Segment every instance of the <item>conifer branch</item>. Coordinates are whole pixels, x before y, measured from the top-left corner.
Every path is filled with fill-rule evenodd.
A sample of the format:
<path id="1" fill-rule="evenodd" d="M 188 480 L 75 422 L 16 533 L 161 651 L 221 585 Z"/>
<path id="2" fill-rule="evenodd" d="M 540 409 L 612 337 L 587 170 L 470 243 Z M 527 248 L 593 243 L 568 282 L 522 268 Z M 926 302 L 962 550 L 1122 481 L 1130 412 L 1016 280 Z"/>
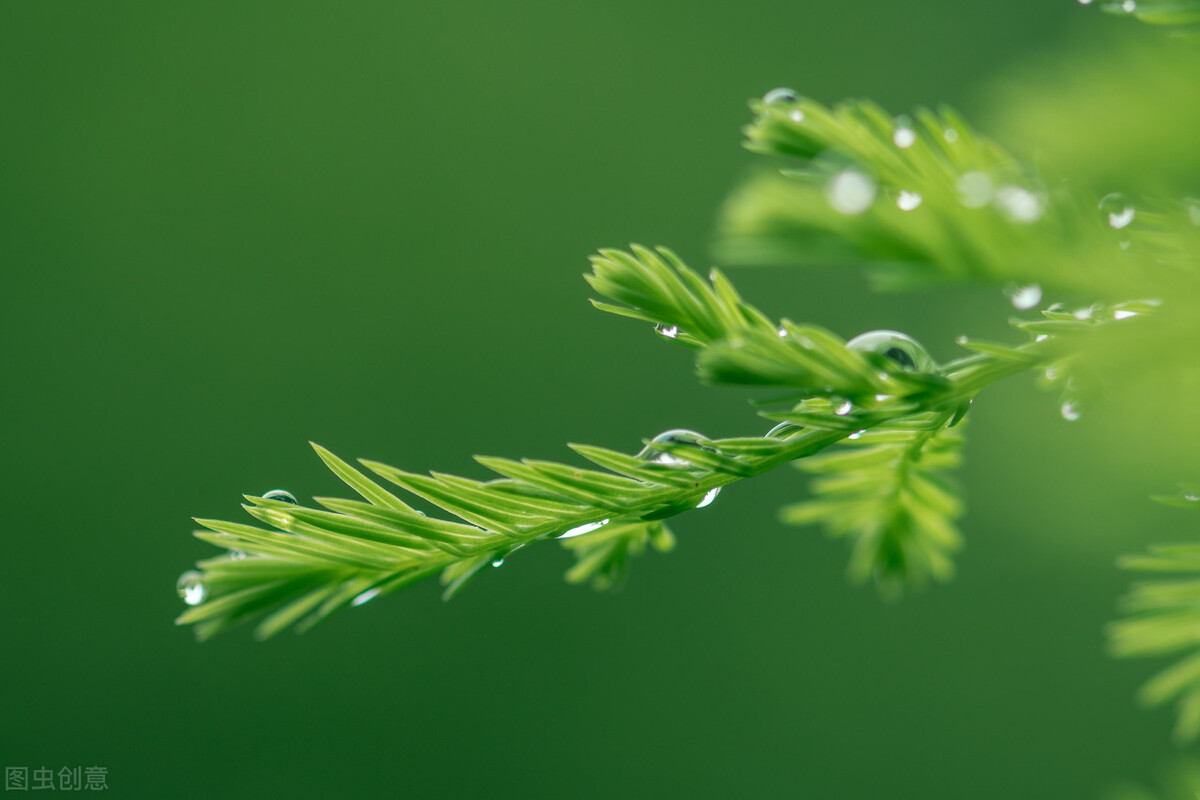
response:
<path id="1" fill-rule="evenodd" d="M 247 497 L 246 512 L 269 528 L 217 520 L 197 520 L 207 529 L 196 536 L 229 551 L 181 577 L 180 592 L 191 607 L 178 619 L 204 639 L 242 621 L 259 618 L 256 635 L 264 639 L 289 626 L 304 631 L 347 605 L 358 605 L 440 573 L 448 600 L 485 569 L 535 542 L 559 537 L 576 558 L 567 579 L 607 589 L 622 584 L 630 558 L 650 547 L 667 551 L 674 539 L 662 520 L 708 504 L 723 487 L 818 453 L 844 440 L 857 454 L 829 454 L 812 467 L 826 476 L 817 488 L 822 502 L 834 502 L 857 543 L 853 574 L 876 576 L 887 591 L 949 575 L 948 553 L 957 545 L 952 523 L 960 505 L 935 474 L 955 464 L 959 433 L 944 429 L 960 420 L 971 398 L 989 384 L 1060 357 L 1066 337 L 1101 320 L 1044 320 L 1035 337 L 1018 348 L 961 340 L 974 354 L 938 367 L 918 343 L 897 332 L 871 332 L 848 342 L 818 327 L 771 321 L 742 299 L 719 271 L 705 281 L 668 251 L 635 247 L 630 253 L 608 250 L 593 259 L 592 286 L 615 303 L 597 302 L 599 308 L 656 324 L 662 338 L 695 351 L 699 373 L 707 381 L 787 389 L 792 399 L 760 413 L 784 424 L 763 436 L 712 440 L 688 431 L 669 431 L 648 441 L 637 455 L 581 444 L 571 448 L 604 471 L 547 461 L 476 457 L 478 462 L 498 476 L 484 482 L 442 473 L 415 474 L 376 461 L 361 461 L 367 471 L 447 513 L 450 520 L 427 516 L 355 467 L 315 444 L 318 455 L 362 500 L 320 497 L 308 508 L 282 492 Z M 890 489 L 886 499 L 855 488 L 857 482 L 881 478 Z"/>

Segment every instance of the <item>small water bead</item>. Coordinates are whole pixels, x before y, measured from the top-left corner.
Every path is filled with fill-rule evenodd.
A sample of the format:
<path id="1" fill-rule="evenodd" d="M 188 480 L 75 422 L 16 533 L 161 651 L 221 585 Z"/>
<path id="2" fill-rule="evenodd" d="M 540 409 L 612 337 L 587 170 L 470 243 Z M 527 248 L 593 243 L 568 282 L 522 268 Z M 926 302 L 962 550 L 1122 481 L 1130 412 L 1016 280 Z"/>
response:
<path id="1" fill-rule="evenodd" d="M 911 121 L 903 117 L 896 120 L 896 126 L 893 133 L 893 141 L 896 146 L 902 149 L 906 149 L 912 146 L 916 140 L 916 134 L 911 125 Z"/>
<path id="2" fill-rule="evenodd" d="M 597 522 L 586 523 L 572 528 L 568 530 L 556 538 L 563 539 L 570 538 L 592 532 L 608 524 L 610 519 L 604 519 Z"/>
<path id="3" fill-rule="evenodd" d="M 1122 193 L 1111 193 L 1102 198 L 1098 206 L 1101 211 L 1107 215 L 1108 224 L 1115 229 L 1123 229 L 1132 223 L 1136 216 L 1136 209 Z"/>
<path id="4" fill-rule="evenodd" d="M 1036 307 L 1042 300 L 1042 290 L 1039 284 L 1034 283 L 1025 285 L 1009 284 L 1004 291 L 1014 307 L 1020 310 L 1026 310 Z"/>
<path id="5" fill-rule="evenodd" d="M 865 429 L 856 431 L 850 434 L 847 438 L 851 440 L 859 440 L 866 431 Z"/>
<path id="6" fill-rule="evenodd" d="M 276 489 L 267 492 L 262 495 L 263 499 L 271 500 L 288 503 L 294 505 L 298 505 L 298 502 L 294 495 L 287 491 L 282 489 Z"/>
<path id="7" fill-rule="evenodd" d="M 799 109 L 794 109 L 787 114 L 793 122 L 800 123 L 804 121 L 805 117 L 804 113 Z"/>
<path id="8" fill-rule="evenodd" d="M 1060 410 L 1062 417 L 1068 421 L 1077 421 L 1081 416 L 1081 412 L 1076 402 L 1072 400 L 1067 400 L 1062 403 Z"/>
<path id="9" fill-rule="evenodd" d="M 857 215 L 863 213 L 873 204 L 877 191 L 877 185 L 870 177 L 856 170 L 845 170 L 834 176 L 827 189 L 827 197 L 831 206 L 840 213 L 847 215 Z"/>
<path id="10" fill-rule="evenodd" d="M 853 408 L 853 404 L 847 400 L 839 404 L 835 409 L 835 414 L 839 416 L 844 416 L 850 413 Z"/>
<path id="11" fill-rule="evenodd" d="M 228 550 L 228 556 L 229 560 L 234 561 L 243 560 L 247 558 L 247 554 L 243 551 L 239 550 Z"/>
<path id="12" fill-rule="evenodd" d="M 678 327 L 674 325 L 667 327 L 657 324 L 655 330 L 661 335 L 667 338 L 672 339 L 676 338 L 679 332 Z"/>
<path id="13" fill-rule="evenodd" d="M 491 566 L 495 568 L 501 567 L 504 563 L 505 558 L 507 554 L 501 554 L 492 559 Z"/>
<path id="14" fill-rule="evenodd" d="M 1188 491 L 1182 494 L 1182 498 L 1190 502 L 1196 502 L 1200 501 L 1200 493 L 1193 491 Z"/>
<path id="15" fill-rule="evenodd" d="M 1191 223 L 1196 226 L 1200 226 L 1200 200 L 1188 198 L 1187 203 L 1187 211 L 1188 217 Z"/>
<path id="16" fill-rule="evenodd" d="M 355 596 L 351 601 L 351 606 L 357 607 L 365 604 L 379 595 L 381 591 L 379 587 L 375 587 L 367 590 Z"/>
<path id="17" fill-rule="evenodd" d="M 905 369 L 923 372 L 930 372 L 937 369 L 937 365 L 924 347 L 914 339 L 900 332 L 888 330 L 878 330 L 864 333 L 847 342 L 847 348 L 854 351 L 876 353 L 884 356 Z"/>
<path id="18" fill-rule="evenodd" d="M 1035 342 L 1039 343 L 1047 341 L 1049 338 L 1049 336 L 1045 334 L 1040 334 L 1035 337 Z"/>
<path id="19" fill-rule="evenodd" d="M 1052 366 L 1053 367 L 1047 367 L 1044 371 L 1044 375 L 1046 379 L 1050 381 L 1054 381 L 1058 379 L 1060 373 L 1057 368 Z"/>
<path id="20" fill-rule="evenodd" d="M 952 128 L 948 128 L 943 132 L 943 136 L 946 142 L 950 143 L 954 143 L 958 141 L 959 137 L 958 131 Z"/>
<path id="21" fill-rule="evenodd" d="M 204 602 L 208 595 L 208 590 L 203 581 L 203 577 L 200 572 L 193 570 L 182 573 L 177 582 L 177 592 L 187 605 L 195 606 Z"/>
<path id="22" fill-rule="evenodd" d="M 694 507 L 697 509 L 703 508 L 709 505 L 714 501 L 721 491 L 721 487 L 715 487 L 707 492 L 700 502 Z"/>
<path id="23" fill-rule="evenodd" d="M 1127 310 L 1120 309 L 1113 311 L 1113 320 L 1123 320 L 1138 316 L 1138 312 Z"/>
<path id="24" fill-rule="evenodd" d="M 783 327 L 778 327 L 777 333 L 780 338 L 786 338 L 788 335 L 788 331 Z"/>
<path id="25" fill-rule="evenodd" d="M 997 191 L 995 200 L 996 204 L 1011 221 L 1021 223 L 1031 223 L 1040 219 L 1043 213 L 1043 204 L 1040 198 L 1032 192 L 1024 188 L 1016 186 L 1004 186 Z"/>
<path id="26" fill-rule="evenodd" d="M 981 208 L 989 204 L 993 200 L 994 190 L 992 180 L 987 174 L 977 171 L 973 171 L 960 176 L 956 186 L 961 204 L 968 208 Z"/>
<path id="27" fill-rule="evenodd" d="M 1137 5 L 1136 0 L 1124 0 L 1121 4 L 1121 8 L 1124 12 L 1129 13 L 1133 13 L 1137 9 Z"/>
<path id="28" fill-rule="evenodd" d="M 1090 5 L 1092 4 L 1094 0 L 1078 0 L 1078 2 L 1082 5 Z"/>
<path id="29" fill-rule="evenodd" d="M 794 102 L 798 99 L 798 95 L 793 89 L 786 87 L 778 87 L 767 92 L 762 99 L 764 104 L 768 106 Z"/>
<path id="30" fill-rule="evenodd" d="M 898 195 L 896 203 L 899 209 L 906 211 L 914 210 L 921 205 L 923 198 L 921 194 L 905 190 L 901 190 Z"/>

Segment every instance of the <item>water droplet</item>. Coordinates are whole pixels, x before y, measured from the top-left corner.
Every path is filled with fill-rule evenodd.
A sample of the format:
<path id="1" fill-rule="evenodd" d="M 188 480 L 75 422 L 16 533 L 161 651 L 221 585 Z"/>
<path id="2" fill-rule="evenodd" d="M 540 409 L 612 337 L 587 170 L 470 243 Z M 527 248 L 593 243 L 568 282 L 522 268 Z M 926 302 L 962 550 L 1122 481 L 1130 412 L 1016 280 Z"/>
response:
<path id="1" fill-rule="evenodd" d="M 991 178 L 984 173 L 977 171 L 972 171 L 961 176 L 956 184 L 961 204 L 968 208 L 982 208 L 992 201 L 994 191 Z"/>
<path id="2" fill-rule="evenodd" d="M 764 104 L 769 105 L 774 105 L 794 102 L 798 99 L 798 95 L 793 89 L 786 87 L 778 87 L 767 92 L 762 99 Z"/>
<path id="3" fill-rule="evenodd" d="M 592 532 L 608 524 L 610 519 L 604 519 L 597 522 L 586 523 L 572 528 L 568 530 L 556 538 L 564 539 L 570 538 Z"/>
<path id="4" fill-rule="evenodd" d="M 267 492 L 262 495 L 263 499 L 278 501 L 288 503 L 294 505 L 298 505 L 297 499 L 288 491 L 280 489 L 276 489 Z"/>
<path id="5" fill-rule="evenodd" d="M 1078 0 L 1078 2 L 1082 5 L 1088 5 L 1092 4 L 1093 0 Z"/>
<path id="6" fill-rule="evenodd" d="M 1113 310 L 1113 320 L 1122 320 L 1138 316 L 1138 312 L 1123 309 Z"/>
<path id="7" fill-rule="evenodd" d="M 203 581 L 203 577 L 200 572 L 192 570 L 182 574 L 177 581 L 177 592 L 187 605 L 195 606 L 204 602 L 208 595 L 208 590 Z"/>
<path id="8" fill-rule="evenodd" d="M 381 591 L 380 588 L 376 587 L 367 590 L 355 596 L 351 601 L 352 606 L 357 607 L 365 604 L 379 595 Z"/>
<path id="9" fill-rule="evenodd" d="M 937 370 L 937 365 L 922 345 L 914 339 L 900 332 L 888 330 L 878 330 L 864 333 L 850 340 L 847 344 L 847 348 L 855 351 L 876 353 L 884 356 L 905 369 L 923 372 L 931 372 Z"/>
<path id="10" fill-rule="evenodd" d="M 804 121 L 805 117 L 804 113 L 799 109 L 794 109 L 789 112 L 789 117 L 793 122 L 800 123 Z"/>
<path id="11" fill-rule="evenodd" d="M 871 178 L 860 172 L 853 170 L 845 170 L 834 176 L 827 190 L 827 196 L 831 206 L 838 212 L 848 215 L 861 214 L 871 206 L 876 196 L 877 186 Z"/>
<path id="12" fill-rule="evenodd" d="M 913 210 L 920 206 L 923 199 L 921 194 L 904 190 L 901 190 L 897 198 L 897 205 L 901 210 L 908 211 Z"/>
<path id="13" fill-rule="evenodd" d="M 1192 491 L 1187 491 L 1182 494 L 1182 498 L 1190 502 L 1195 502 L 1200 501 L 1200 493 Z"/>
<path id="14" fill-rule="evenodd" d="M 715 487 L 707 492 L 700 502 L 694 507 L 697 509 L 703 508 L 709 505 L 714 501 L 721 491 L 721 487 Z"/>
<path id="15" fill-rule="evenodd" d="M 796 432 L 803 430 L 802 426 L 787 422 L 781 422 L 768 431 L 766 437 L 772 437 L 787 438 L 787 435 Z"/>
<path id="16" fill-rule="evenodd" d="M 905 118 L 897 120 L 895 129 L 893 135 L 893 141 L 896 146 L 903 149 L 911 147 L 916 142 L 916 132 L 910 127 L 911 123 Z"/>
<path id="17" fill-rule="evenodd" d="M 885 402 L 892 399 L 892 395 L 886 394 L 876 394 L 874 399 L 878 402 Z"/>
<path id="18" fill-rule="evenodd" d="M 243 560 L 247 558 L 247 554 L 243 551 L 239 550 L 229 550 L 228 553 L 228 559 L 234 561 Z"/>
<path id="19" fill-rule="evenodd" d="M 851 440 L 859 440 L 865 432 L 865 428 L 864 430 L 859 430 L 854 432 L 850 434 L 847 438 Z"/>
<path id="20" fill-rule="evenodd" d="M 1119 241 L 1119 245 L 1122 250 L 1126 251 L 1130 248 L 1131 244 L 1131 240 L 1126 240 Z"/>
<path id="21" fill-rule="evenodd" d="M 1098 206 L 1101 211 L 1107 215 L 1108 224 L 1115 229 L 1123 229 L 1132 223 L 1136 216 L 1136 209 L 1127 199 L 1122 193 L 1111 193 L 1102 198 Z"/>
<path id="22" fill-rule="evenodd" d="M 495 557 L 491 562 L 491 566 L 495 568 L 501 567 L 504 563 L 506 553 Z"/>
<path id="23" fill-rule="evenodd" d="M 1031 223 L 1040 219 L 1043 213 L 1043 204 L 1040 198 L 1032 192 L 1024 188 L 1016 186 L 1004 186 L 997 191 L 995 200 L 996 204 L 1011 221 L 1021 223 Z"/>
<path id="24" fill-rule="evenodd" d="M 1036 307 L 1042 300 L 1042 290 L 1039 284 L 1034 283 L 1025 285 L 1009 284 L 1004 291 L 1014 307 L 1021 310 L 1026 310 Z"/>
<path id="25" fill-rule="evenodd" d="M 677 336 L 679 331 L 677 326 L 674 325 L 667 327 L 660 325 L 656 325 L 655 331 L 667 338 L 673 339 Z"/>
<path id="26" fill-rule="evenodd" d="M 1082 321 L 1092 320 L 1095 309 L 1094 307 L 1085 307 L 1072 312 L 1072 316 L 1076 319 Z"/>
<path id="27" fill-rule="evenodd" d="M 839 404 L 835 409 L 835 415 L 844 416 L 850 413 L 853 408 L 853 404 L 847 400 Z"/>
<path id="28" fill-rule="evenodd" d="M 785 328 L 780 326 L 777 331 L 778 336 L 782 338 L 786 338 L 788 336 L 788 332 Z"/>
<path id="29" fill-rule="evenodd" d="M 952 128 L 948 128 L 943 132 L 943 136 L 946 142 L 950 143 L 954 143 L 958 141 L 959 137 L 958 131 Z"/>
<path id="30" fill-rule="evenodd" d="M 1050 366 L 1052 367 L 1047 367 L 1044 371 L 1044 375 L 1047 380 L 1054 381 L 1058 379 L 1059 375 L 1059 371 L 1056 367 Z"/>
<path id="31" fill-rule="evenodd" d="M 1045 334 L 1036 335 L 1035 342 L 1040 343 L 1045 341 L 1049 339 L 1049 336 Z"/>
<path id="32" fill-rule="evenodd" d="M 1128 13 L 1132 13 L 1136 10 L 1137 6 L 1136 0 L 1124 0 L 1121 4 L 1121 8 L 1124 12 Z"/>
<path id="33" fill-rule="evenodd" d="M 695 431 L 684 429 L 672 429 L 659 434 L 651 439 L 650 443 L 638 453 L 638 458 L 673 467 L 691 467 L 692 463 L 685 459 L 660 450 L 654 447 L 654 443 L 682 443 L 694 445 L 699 449 L 712 450 L 702 444 L 708 438 Z"/>
<path id="34" fill-rule="evenodd" d="M 1063 402 L 1060 409 L 1062 417 L 1068 421 L 1077 421 L 1082 416 L 1079 408 L 1075 401 L 1068 400 Z"/>
<path id="35" fill-rule="evenodd" d="M 1188 217 L 1191 223 L 1196 226 L 1200 226 L 1200 200 L 1194 199 L 1188 199 L 1187 204 L 1187 211 Z"/>

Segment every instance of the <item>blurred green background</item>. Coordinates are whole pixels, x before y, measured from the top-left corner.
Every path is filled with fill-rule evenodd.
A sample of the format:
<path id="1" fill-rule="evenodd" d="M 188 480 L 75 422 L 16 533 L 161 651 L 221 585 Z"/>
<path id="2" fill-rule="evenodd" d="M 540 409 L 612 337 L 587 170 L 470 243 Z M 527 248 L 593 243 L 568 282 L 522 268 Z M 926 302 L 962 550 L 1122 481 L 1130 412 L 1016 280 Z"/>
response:
<path id="1" fill-rule="evenodd" d="M 432 584 L 340 614 L 309 635 L 256 644 L 243 629 L 202 645 L 173 624 L 176 575 L 213 550 L 190 537 L 192 515 L 239 518 L 240 494 L 284 487 L 302 497 L 343 491 L 305 444 L 315 439 L 341 455 L 483 477 L 471 453 L 568 459 L 567 440 L 635 451 L 641 438 L 682 425 L 717 437 L 762 432 L 741 391 L 700 389 L 685 355 L 635 324 L 590 311 L 581 275 L 595 247 L 664 243 L 704 268 L 715 209 L 753 159 L 738 148 L 748 98 L 782 83 L 823 101 L 866 95 L 895 110 L 944 100 L 979 118 L 983 85 L 1013 66 L 1126 25 L 1069 2 L 678 3 L 614 0 L 603 3 L 5 3 L 0 6 L 0 222 L 4 538 L 0 753 L 5 766 L 107 765 L 112 793 L 132 797 L 560 797 L 1086 798 L 1115 778 L 1142 776 L 1168 753 L 1168 712 L 1138 712 L 1131 696 L 1151 665 L 1106 659 L 1100 631 L 1127 579 L 1112 567 L 1115 555 L 1186 531 L 1189 520 L 1145 500 L 1181 477 L 1170 465 L 1138 452 L 1118 456 L 1103 413 L 1065 424 L 1054 400 L 1018 378 L 975 403 L 964 480 L 970 505 L 958 580 L 892 607 L 845 583 L 843 545 L 776 523 L 775 508 L 801 493 L 799 477 L 787 472 L 728 489 L 711 508 L 676 519 L 677 552 L 641 558 L 624 593 L 609 597 L 561 583 L 568 556 L 551 545 L 525 551 L 445 605 Z M 773 269 L 734 273 L 743 294 L 772 314 L 825 324 L 844 336 L 883 326 L 909 331 L 946 359 L 959 332 L 1003 338 L 1009 309 L 998 291 L 958 289 L 879 297 L 853 272 Z"/>

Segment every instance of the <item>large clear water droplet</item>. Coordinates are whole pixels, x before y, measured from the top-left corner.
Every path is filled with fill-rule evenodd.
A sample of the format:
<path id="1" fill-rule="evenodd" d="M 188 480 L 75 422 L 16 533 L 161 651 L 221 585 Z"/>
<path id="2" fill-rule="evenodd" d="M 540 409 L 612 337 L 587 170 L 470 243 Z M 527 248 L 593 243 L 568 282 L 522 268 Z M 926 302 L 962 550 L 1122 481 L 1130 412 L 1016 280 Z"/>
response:
<path id="1" fill-rule="evenodd" d="M 924 347 L 914 339 L 900 332 L 888 330 L 878 330 L 864 333 L 847 342 L 847 348 L 860 352 L 876 353 L 884 356 L 903 368 L 920 372 L 931 372 L 937 370 L 937 365 Z"/>
<path id="2" fill-rule="evenodd" d="M 918 193 L 905 190 L 901 190 L 898 195 L 897 200 L 897 205 L 901 210 L 908 211 L 913 210 L 920 206 L 923 200 L 922 195 Z"/>
<path id="3" fill-rule="evenodd" d="M 1077 421 L 1081 416 L 1081 412 L 1077 403 L 1072 400 L 1066 400 L 1061 405 L 1060 410 L 1062 417 L 1069 421 Z"/>
<path id="4" fill-rule="evenodd" d="M 276 489 L 267 492 L 262 495 L 263 499 L 285 502 L 294 505 L 298 505 L 297 499 L 288 491 L 281 489 Z"/>
<path id="5" fill-rule="evenodd" d="M 1042 200 L 1032 192 L 1024 188 L 1016 186 L 1004 186 L 997 191 L 995 201 L 996 205 L 1011 221 L 1021 223 L 1032 223 L 1041 218 L 1044 210 Z"/>
<path id="6" fill-rule="evenodd" d="M 1136 209 L 1122 193 L 1111 193 L 1102 198 L 1098 207 L 1107 217 L 1108 224 L 1115 229 L 1123 229 L 1132 223 L 1136 216 Z"/>
<path id="7" fill-rule="evenodd" d="M 608 524 L 610 519 L 604 519 L 597 522 L 586 523 L 572 528 L 568 530 L 556 538 L 564 539 L 570 538 L 592 532 Z"/>
<path id="8" fill-rule="evenodd" d="M 703 508 L 709 505 L 714 501 L 721 491 L 721 487 L 716 487 L 709 490 L 701 500 L 695 507 L 697 509 Z"/>
<path id="9" fill-rule="evenodd" d="M 1005 288 L 1004 292 L 1016 309 L 1026 310 L 1036 307 L 1042 300 L 1042 290 L 1039 284 L 1034 283 L 1024 285 L 1010 284 Z"/>
<path id="10" fill-rule="evenodd" d="M 678 443 L 694 445 L 699 449 L 708 450 L 713 449 L 703 444 L 709 440 L 698 432 L 686 429 L 672 429 L 659 434 L 651 439 L 650 443 L 639 452 L 637 458 L 669 466 L 680 467 L 690 467 L 692 462 L 654 447 L 655 443 Z"/>
<path id="11" fill-rule="evenodd" d="M 767 92 L 762 99 L 764 104 L 769 105 L 774 105 L 794 102 L 798 99 L 798 95 L 793 89 L 786 87 L 778 87 Z"/>
<path id="12" fill-rule="evenodd" d="M 177 592 L 187 605 L 195 606 L 204 602 L 208 595 L 208 590 L 203 581 L 203 577 L 200 572 L 192 570 L 182 574 L 177 581 Z"/>
<path id="13" fill-rule="evenodd" d="M 376 587 L 362 592 L 354 597 L 351 601 L 351 605 L 355 607 L 363 605 L 378 596 L 381 592 L 380 588 Z"/>
<path id="14" fill-rule="evenodd" d="M 783 438 L 789 438 L 790 434 L 799 432 L 803 430 L 802 426 L 788 422 L 781 422 L 768 431 L 766 437 Z"/>
<path id="15" fill-rule="evenodd" d="M 827 197 L 831 206 L 840 213 L 848 215 L 857 215 L 863 213 L 873 204 L 877 190 L 876 183 L 868 176 L 856 170 L 844 170 L 833 177 L 827 189 Z"/>
<path id="16" fill-rule="evenodd" d="M 982 208 L 992 201 L 994 193 L 992 180 L 987 174 L 977 171 L 973 171 L 960 176 L 956 186 L 961 204 L 968 208 Z"/>

